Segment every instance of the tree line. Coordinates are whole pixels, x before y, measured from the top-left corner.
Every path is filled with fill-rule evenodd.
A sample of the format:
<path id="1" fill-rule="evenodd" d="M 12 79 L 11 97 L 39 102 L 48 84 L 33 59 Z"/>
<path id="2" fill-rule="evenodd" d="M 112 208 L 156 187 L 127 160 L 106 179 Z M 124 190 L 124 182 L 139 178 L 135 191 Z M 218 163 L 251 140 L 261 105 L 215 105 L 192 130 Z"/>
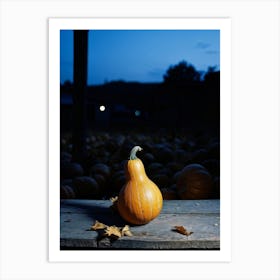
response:
<path id="1" fill-rule="evenodd" d="M 216 69 L 216 66 L 209 66 L 206 72 L 199 71 L 191 64 L 184 60 L 174 65 L 169 66 L 166 72 L 163 76 L 163 82 L 162 80 L 163 85 L 167 86 L 176 86 L 178 89 L 190 86 L 190 85 L 202 83 L 203 82 L 208 84 L 215 85 L 213 84 L 219 85 L 219 81 L 220 71 Z M 60 86 L 64 89 L 71 88 L 73 85 L 70 80 L 67 80 Z M 107 81 L 104 83 L 125 83 L 124 79 L 119 81 L 113 81 L 109 82 Z"/>

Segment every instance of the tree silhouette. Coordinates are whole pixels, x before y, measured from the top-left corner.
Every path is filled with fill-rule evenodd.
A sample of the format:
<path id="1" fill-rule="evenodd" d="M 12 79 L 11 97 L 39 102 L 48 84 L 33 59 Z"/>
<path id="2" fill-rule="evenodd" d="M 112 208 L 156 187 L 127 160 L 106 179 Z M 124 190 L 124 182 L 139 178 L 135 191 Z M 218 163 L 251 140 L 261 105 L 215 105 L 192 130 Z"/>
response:
<path id="1" fill-rule="evenodd" d="M 168 69 L 166 73 L 163 78 L 164 78 L 164 83 L 167 84 L 171 85 L 184 86 L 191 83 L 195 82 L 199 82 L 200 80 L 201 75 L 200 74 L 195 68 L 192 64 L 188 64 L 186 61 L 182 61 L 177 64 L 178 65 L 170 66 Z"/>
<path id="2" fill-rule="evenodd" d="M 175 113 L 175 118 L 174 129 L 177 131 L 186 125 L 184 118 L 185 112 L 187 106 L 193 105 L 193 96 L 197 94 L 197 89 L 201 82 L 201 73 L 197 71 L 193 65 L 184 61 L 182 61 L 177 64 L 170 66 L 163 77 L 164 80 L 163 85 L 165 89 L 166 94 L 169 100 L 169 105 L 176 109 Z"/>
<path id="3" fill-rule="evenodd" d="M 209 86 L 219 88 L 220 80 L 220 71 L 216 71 L 216 67 L 215 66 L 213 67 L 208 67 L 208 71 L 206 73 L 204 77 L 204 82 Z"/>

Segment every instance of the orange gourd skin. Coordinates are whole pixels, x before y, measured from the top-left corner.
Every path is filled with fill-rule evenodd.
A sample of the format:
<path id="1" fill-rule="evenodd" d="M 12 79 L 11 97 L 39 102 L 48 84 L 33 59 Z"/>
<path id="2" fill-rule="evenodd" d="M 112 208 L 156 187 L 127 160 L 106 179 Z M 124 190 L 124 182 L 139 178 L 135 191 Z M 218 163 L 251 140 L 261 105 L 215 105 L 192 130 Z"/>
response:
<path id="1" fill-rule="evenodd" d="M 163 202 L 162 194 L 157 186 L 147 177 L 143 163 L 139 158 L 128 160 L 126 167 L 126 172 L 127 182 L 120 191 L 118 198 L 118 210 L 123 219 L 132 224 L 139 225 L 146 224 L 158 216 L 162 208 Z"/>

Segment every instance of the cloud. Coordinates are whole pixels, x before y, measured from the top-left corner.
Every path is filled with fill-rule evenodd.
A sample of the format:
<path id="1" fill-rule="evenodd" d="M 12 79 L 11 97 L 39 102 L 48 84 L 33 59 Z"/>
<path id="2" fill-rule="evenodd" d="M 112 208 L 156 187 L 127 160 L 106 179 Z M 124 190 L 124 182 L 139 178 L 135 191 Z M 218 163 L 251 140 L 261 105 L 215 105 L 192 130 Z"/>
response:
<path id="1" fill-rule="evenodd" d="M 205 53 L 209 55 L 214 55 L 219 54 L 219 51 L 215 50 L 207 50 Z"/>
<path id="2" fill-rule="evenodd" d="M 199 42 L 196 44 L 196 48 L 201 49 L 206 49 L 210 47 L 211 45 L 208 43 L 203 42 Z"/>

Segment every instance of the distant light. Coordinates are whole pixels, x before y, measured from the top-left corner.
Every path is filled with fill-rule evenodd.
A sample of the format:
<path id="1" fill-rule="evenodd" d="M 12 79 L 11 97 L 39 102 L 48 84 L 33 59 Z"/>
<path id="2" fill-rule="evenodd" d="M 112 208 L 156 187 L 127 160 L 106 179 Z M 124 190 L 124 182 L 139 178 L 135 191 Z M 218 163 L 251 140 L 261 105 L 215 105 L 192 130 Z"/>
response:
<path id="1" fill-rule="evenodd" d="M 99 108 L 99 109 L 101 112 L 105 111 L 105 106 L 103 105 L 102 104 Z"/>
<path id="2" fill-rule="evenodd" d="M 138 117 L 141 115 L 141 111 L 137 110 L 135 112 L 135 116 Z"/>

